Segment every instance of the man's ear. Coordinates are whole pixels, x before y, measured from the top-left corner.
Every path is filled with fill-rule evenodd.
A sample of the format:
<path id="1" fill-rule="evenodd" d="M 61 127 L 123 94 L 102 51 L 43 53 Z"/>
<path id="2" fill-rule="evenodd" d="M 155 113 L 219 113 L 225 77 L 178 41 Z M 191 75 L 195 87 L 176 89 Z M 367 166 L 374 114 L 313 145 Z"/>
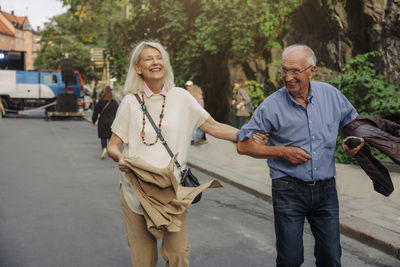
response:
<path id="1" fill-rule="evenodd" d="M 315 75 L 317 68 L 316 66 L 312 66 L 310 69 L 310 75 L 309 79 L 310 79 Z"/>

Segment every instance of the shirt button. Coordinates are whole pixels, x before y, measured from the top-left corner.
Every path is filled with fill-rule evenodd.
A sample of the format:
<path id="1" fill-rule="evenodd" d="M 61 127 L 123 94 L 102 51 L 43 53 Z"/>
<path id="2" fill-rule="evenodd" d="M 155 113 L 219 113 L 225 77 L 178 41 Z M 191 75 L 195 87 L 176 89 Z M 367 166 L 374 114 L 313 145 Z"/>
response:
<path id="1" fill-rule="evenodd" d="M 314 156 L 316 153 L 317 152 L 313 152 Z"/>
<path id="2" fill-rule="evenodd" d="M 315 139 L 315 136 L 312 136 L 312 139 Z"/>
<path id="3" fill-rule="evenodd" d="M 317 169 L 318 168 L 314 168 L 315 172 Z"/>
<path id="4" fill-rule="evenodd" d="M 309 120 L 310 125 L 312 122 L 312 120 Z"/>

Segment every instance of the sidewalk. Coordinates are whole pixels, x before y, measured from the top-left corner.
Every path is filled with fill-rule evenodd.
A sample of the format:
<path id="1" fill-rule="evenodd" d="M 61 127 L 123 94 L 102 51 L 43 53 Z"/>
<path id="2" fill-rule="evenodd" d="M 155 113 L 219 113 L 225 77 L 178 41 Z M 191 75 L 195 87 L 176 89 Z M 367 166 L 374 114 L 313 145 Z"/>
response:
<path id="1" fill-rule="evenodd" d="M 400 172 L 390 172 L 395 189 L 391 196 L 385 197 L 373 190 L 372 182 L 359 166 L 340 164 L 336 165 L 337 173 L 336 178 L 340 209 L 340 215 L 341 233 L 382 251 L 399 259 L 400 257 Z M 189 153 L 188 164 L 219 179 L 224 182 L 229 183 L 271 202 L 271 182 L 268 167 L 265 160 L 257 159 L 237 154 L 235 143 L 216 139 L 208 135 L 208 143 L 198 146 L 191 146 Z"/>

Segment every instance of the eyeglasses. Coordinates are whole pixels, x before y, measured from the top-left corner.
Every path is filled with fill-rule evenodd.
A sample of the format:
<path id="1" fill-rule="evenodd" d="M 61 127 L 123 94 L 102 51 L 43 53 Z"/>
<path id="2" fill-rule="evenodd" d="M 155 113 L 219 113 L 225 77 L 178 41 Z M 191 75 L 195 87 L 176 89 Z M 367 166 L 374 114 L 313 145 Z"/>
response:
<path id="1" fill-rule="evenodd" d="M 313 66 L 314 65 L 309 65 L 309 66 L 302 70 L 288 70 L 286 69 L 281 66 L 281 74 L 282 76 L 286 76 L 287 74 L 291 74 L 295 76 L 296 76 L 302 73 Z"/>

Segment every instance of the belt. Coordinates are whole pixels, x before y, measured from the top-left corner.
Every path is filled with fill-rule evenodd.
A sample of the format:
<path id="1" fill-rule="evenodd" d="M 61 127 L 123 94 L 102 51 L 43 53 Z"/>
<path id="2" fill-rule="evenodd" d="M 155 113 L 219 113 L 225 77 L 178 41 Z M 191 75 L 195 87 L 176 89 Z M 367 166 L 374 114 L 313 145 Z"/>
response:
<path id="1" fill-rule="evenodd" d="M 309 186 L 316 186 L 324 183 L 329 181 L 334 178 L 334 177 L 322 180 L 306 181 L 304 181 L 300 179 L 289 176 L 285 176 L 278 179 L 280 179 L 285 180 L 283 181 L 294 182 L 302 185 Z"/>

